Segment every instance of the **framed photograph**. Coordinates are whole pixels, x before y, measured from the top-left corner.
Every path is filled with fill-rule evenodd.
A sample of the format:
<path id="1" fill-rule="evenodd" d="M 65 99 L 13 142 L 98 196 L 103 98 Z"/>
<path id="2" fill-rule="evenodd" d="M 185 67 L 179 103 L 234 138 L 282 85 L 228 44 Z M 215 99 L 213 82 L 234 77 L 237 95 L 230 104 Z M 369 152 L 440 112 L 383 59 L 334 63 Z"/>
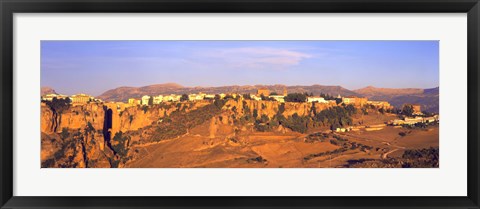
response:
<path id="1" fill-rule="evenodd" d="M 276 0 L 246 1 L 178 1 L 156 0 L 136 2 L 127 0 L 59 1 L 4 1 L 0 1 L 2 21 L 1 44 L 1 113 L 0 198 L 1 208 L 273 208 L 373 208 L 479 208 L 478 103 L 479 17 L 480 7 L 478 0 L 358 1 L 287 1 Z"/>

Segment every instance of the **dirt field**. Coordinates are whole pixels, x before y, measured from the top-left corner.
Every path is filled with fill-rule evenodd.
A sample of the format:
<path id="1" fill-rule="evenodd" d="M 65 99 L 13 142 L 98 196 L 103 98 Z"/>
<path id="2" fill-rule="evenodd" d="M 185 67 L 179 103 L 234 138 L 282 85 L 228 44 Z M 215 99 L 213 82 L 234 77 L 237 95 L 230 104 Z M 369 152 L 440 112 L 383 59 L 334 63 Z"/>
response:
<path id="1" fill-rule="evenodd" d="M 400 157 L 406 149 L 419 149 L 433 147 L 439 147 L 439 130 L 438 126 L 432 127 L 425 129 L 416 129 L 396 128 L 388 126 L 383 129 L 378 131 L 358 131 L 339 134 L 346 137 L 350 141 L 360 143 L 371 146 L 375 148 L 380 148 L 380 158 L 393 157 Z M 408 133 L 405 136 L 400 136 L 400 132 Z"/>
<path id="2" fill-rule="evenodd" d="M 377 131 L 355 131 L 330 134 L 321 141 L 305 142 L 307 135 L 293 132 L 287 133 L 265 132 L 247 132 L 232 139 L 223 135 L 211 137 L 203 128 L 176 139 L 165 140 L 159 143 L 143 147 L 134 147 L 136 154 L 135 158 L 125 166 L 134 168 L 143 167 L 166 168 L 172 167 L 179 168 L 203 167 L 208 168 L 225 168 L 229 167 L 240 168 L 251 168 L 260 167 L 275 168 L 344 167 L 350 163 L 368 159 L 383 159 L 389 157 L 400 157 L 405 150 L 433 147 L 438 147 L 438 126 L 425 129 L 410 129 L 387 126 Z M 344 144 L 332 144 L 331 140 L 339 142 Z M 356 144 L 342 151 L 342 146 L 351 146 Z M 399 132 L 405 132 L 406 136 L 401 136 Z M 340 137 L 343 141 L 339 141 L 334 137 Z"/>

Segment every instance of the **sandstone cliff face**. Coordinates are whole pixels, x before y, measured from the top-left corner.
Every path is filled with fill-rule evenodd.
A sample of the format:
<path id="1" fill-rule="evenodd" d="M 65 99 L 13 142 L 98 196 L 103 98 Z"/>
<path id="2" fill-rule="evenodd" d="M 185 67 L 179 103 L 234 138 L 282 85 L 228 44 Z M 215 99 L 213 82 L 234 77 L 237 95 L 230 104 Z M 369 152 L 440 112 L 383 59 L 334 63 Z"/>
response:
<path id="1" fill-rule="evenodd" d="M 41 106 L 41 132 L 49 134 L 56 132 L 60 133 L 64 128 L 76 130 L 85 128 L 89 123 L 97 130 L 104 130 L 105 120 L 111 120 L 111 132 L 112 136 L 119 131 L 125 132 L 131 130 L 137 130 L 149 125 L 163 117 L 170 114 L 179 108 L 173 105 L 162 107 L 155 106 L 146 108 L 146 112 L 141 106 L 136 106 L 127 108 L 123 111 L 117 110 L 117 105 L 112 103 L 102 104 L 97 104 L 93 103 L 80 106 L 73 106 L 64 112 L 60 114 L 55 115 L 53 111 L 46 106 Z M 105 119 L 107 111 L 110 111 L 108 118 Z M 187 108 L 187 110 L 191 110 L 193 108 L 197 108 L 197 106 L 192 106 L 191 108 Z"/>
<path id="2" fill-rule="evenodd" d="M 270 118 L 277 114 L 279 110 L 282 103 L 275 101 L 263 101 L 247 100 L 239 99 L 238 101 L 230 100 L 225 104 L 224 109 L 234 110 L 241 116 L 247 112 L 245 111 L 251 111 L 256 110 L 259 117 L 262 115 L 266 115 Z M 312 113 L 312 108 L 315 107 L 315 114 L 334 105 L 330 104 L 316 103 L 303 103 L 285 102 L 284 105 L 284 111 L 282 114 L 286 117 L 290 116 L 296 113 L 301 116 L 305 116 Z"/>
<path id="3" fill-rule="evenodd" d="M 147 107 L 137 106 L 127 108 L 123 111 L 118 110 L 116 105 L 112 103 L 102 104 L 95 104 L 95 103 L 71 107 L 63 113 L 55 115 L 47 106 L 41 106 L 41 132 L 49 134 L 55 132 L 60 133 L 63 128 L 72 129 L 84 129 L 89 123 L 97 130 L 104 130 L 106 112 L 110 110 L 111 124 L 111 132 L 112 136 L 118 132 L 134 131 L 150 125 L 153 123 L 179 109 L 185 109 L 187 112 L 209 103 L 186 103 L 178 107 L 174 105 L 156 106 Z M 266 115 L 271 118 L 278 113 L 281 103 L 274 101 L 267 101 L 241 100 L 228 100 L 224 106 L 224 110 L 234 110 L 235 114 L 240 117 L 244 115 L 248 109 L 250 113 L 256 110 L 259 117 L 262 115 Z M 294 103 L 288 102 L 284 104 L 284 110 L 283 115 L 287 117 L 296 113 L 302 116 L 311 114 L 313 105 L 317 113 L 322 110 L 332 107 L 333 105 L 317 103 Z M 232 120 L 226 114 L 223 120 Z M 233 121 L 221 121 L 227 124 Z"/>
<path id="4" fill-rule="evenodd" d="M 112 147 L 118 144 L 113 138 L 117 132 L 129 132 L 128 139 L 123 146 L 128 149 L 134 141 L 138 141 L 141 134 L 145 132 L 144 128 L 155 130 L 156 124 L 161 124 L 163 119 L 176 111 L 181 111 L 183 115 L 191 111 L 213 103 L 210 101 L 193 102 L 156 105 L 148 107 L 138 106 L 123 108 L 118 108 L 117 104 L 111 103 L 99 104 L 95 103 L 70 107 L 61 113 L 55 113 L 46 106 L 41 106 L 41 117 L 42 149 L 41 153 L 42 167 L 122 167 L 125 162 L 121 162 L 120 157 Z M 231 99 L 226 102 L 221 111 L 217 112 L 211 118 L 206 120 L 204 124 L 191 129 L 193 135 L 197 134 L 204 135 L 210 139 L 234 136 L 236 131 L 245 130 L 254 131 L 252 124 L 236 124 L 236 120 L 246 114 L 252 115 L 254 109 L 258 116 L 266 115 L 271 119 L 278 113 L 280 109 L 284 109 L 283 114 L 286 118 L 296 113 L 302 116 L 312 114 L 312 108 L 317 112 L 333 106 L 332 104 L 306 103 L 280 103 L 275 101 L 235 100 Z M 286 128 L 280 127 L 277 131 L 285 132 Z M 141 133 L 131 133 L 142 128 Z M 61 131 L 66 128 L 67 133 Z M 130 152 L 126 157 L 131 156 Z"/>
<path id="5" fill-rule="evenodd" d="M 224 112 L 218 116 L 211 119 L 210 128 L 209 126 L 210 134 L 210 138 L 215 138 L 215 136 L 225 136 L 230 135 L 234 133 L 234 122 L 232 118 L 230 113 L 226 112 Z"/>
<path id="6" fill-rule="evenodd" d="M 103 130 L 104 121 L 104 117 L 105 113 L 102 105 L 94 104 L 88 104 L 81 106 L 75 106 L 71 107 L 63 113 L 59 113 L 55 115 L 53 111 L 49 107 L 45 106 L 41 106 L 41 132 L 47 133 L 60 132 L 61 132 L 63 128 L 72 129 L 82 129 L 86 127 L 89 121 L 96 130 Z"/>
<path id="7" fill-rule="evenodd" d="M 103 135 L 91 130 L 87 131 L 85 129 L 78 131 L 73 131 L 65 135 L 56 133 L 48 134 L 42 133 L 42 137 L 41 146 L 42 146 L 41 155 L 42 167 L 73 167 L 77 168 L 96 167 L 110 167 L 110 162 L 109 158 L 113 158 L 113 153 L 109 150 L 105 148 Z"/>
<path id="8" fill-rule="evenodd" d="M 146 111 L 139 106 L 135 107 L 131 107 L 126 109 L 120 113 L 114 111 L 112 122 L 113 126 L 112 129 L 113 132 L 123 131 L 122 132 L 137 130 L 144 127 L 149 125 L 163 117 L 170 114 L 176 109 L 175 107 L 165 108 L 161 108 L 151 107 Z"/>

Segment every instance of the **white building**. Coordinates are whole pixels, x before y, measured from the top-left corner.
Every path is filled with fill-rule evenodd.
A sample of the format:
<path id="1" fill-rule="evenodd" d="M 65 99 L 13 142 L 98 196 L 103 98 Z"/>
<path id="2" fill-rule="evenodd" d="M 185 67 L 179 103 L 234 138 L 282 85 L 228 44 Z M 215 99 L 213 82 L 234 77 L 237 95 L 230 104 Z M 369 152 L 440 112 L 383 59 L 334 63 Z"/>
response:
<path id="1" fill-rule="evenodd" d="M 142 96 L 141 100 L 141 104 L 144 105 L 148 105 L 148 104 L 150 97 L 151 96 L 145 95 L 143 96 Z"/>
<path id="2" fill-rule="evenodd" d="M 261 97 L 254 95 L 250 95 L 251 99 L 258 101 L 262 100 L 261 99 Z"/>
<path id="3" fill-rule="evenodd" d="M 203 100 L 205 95 L 199 94 L 191 94 L 187 97 L 189 97 L 189 101 L 194 101 Z"/>
<path id="4" fill-rule="evenodd" d="M 73 95 L 72 94 L 70 98 L 72 103 L 79 103 L 84 104 L 89 102 L 93 102 L 94 101 L 94 97 L 93 97 L 89 95 L 80 93 L 80 94 Z"/>
<path id="5" fill-rule="evenodd" d="M 271 98 L 272 98 L 279 102 L 283 102 L 281 103 L 285 102 L 284 97 L 286 96 L 280 95 L 272 95 L 268 97 Z"/>
<path id="6" fill-rule="evenodd" d="M 161 95 L 157 95 L 159 96 L 154 96 L 153 99 L 153 104 L 160 104 L 162 102 L 163 98 L 163 96 Z"/>
<path id="7" fill-rule="evenodd" d="M 128 104 L 132 105 L 132 106 L 136 105 L 140 105 L 141 104 L 141 100 L 133 98 L 129 98 L 128 100 Z"/>
<path id="8" fill-rule="evenodd" d="M 169 95 L 163 96 L 163 101 L 166 102 L 175 102 L 180 100 L 181 96 L 182 95 L 178 95 L 173 94 Z"/>
<path id="9" fill-rule="evenodd" d="M 413 125 L 417 123 L 431 123 L 437 121 L 438 121 L 438 115 L 436 115 L 432 117 L 422 117 L 418 116 L 414 118 L 408 118 L 408 117 L 403 120 L 397 119 L 393 120 L 392 123 L 394 125 L 402 125 L 404 124 L 409 125 Z"/>
<path id="10" fill-rule="evenodd" d="M 42 100 L 45 101 L 52 101 L 54 97 L 55 98 L 60 99 L 62 98 L 66 98 L 67 97 L 66 95 L 56 94 L 47 94 L 43 96 L 42 95 Z"/>
<path id="11" fill-rule="evenodd" d="M 204 98 L 209 99 L 214 99 L 215 97 L 215 95 L 213 94 L 206 94 L 204 97 Z"/>
<path id="12" fill-rule="evenodd" d="M 313 96 L 311 97 L 307 97 L 307 102 L 314 102 L 323 103 L 327 103 L 327 101 L 322 97 L 317 96 Z"/>
<path id="13" fill-rule="evenodd" d="M 180 101 L 181 97 L 181 95 L 172 95 L 172 101 L 176 101 L 174 102 Z"/>

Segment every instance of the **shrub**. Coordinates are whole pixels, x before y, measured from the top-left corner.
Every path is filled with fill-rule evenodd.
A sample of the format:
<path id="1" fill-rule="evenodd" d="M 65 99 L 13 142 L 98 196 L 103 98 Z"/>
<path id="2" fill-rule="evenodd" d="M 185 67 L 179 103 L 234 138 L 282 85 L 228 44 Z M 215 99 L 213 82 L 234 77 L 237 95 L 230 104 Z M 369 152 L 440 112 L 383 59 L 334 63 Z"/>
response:
<path id="1" fill-rule="evenodd" d="M 295 113 L 286 120 L 286 122 L 285 126 L 289 128 L 294 131 L 302 133 L 306 133 L 308 128 L 308 121 L 309 121 L 308 117 L 304 117 L 300 116 L 296 113 Z"/>
<path id="2" fill-rule="evenodd" d="M 148 139 L 152 141 L 158 141 L 175 137 L 182 135 L 187 133 L 187 129 L 190 129 L 205 122 L 213 117 L 218 115 L 222 111 L 214 104 L 210 104 L 203 107 L 187 112 L 174 112 L 168 117 L 164 118 L 163 123 L 156 124 L 153 131 L 151 135 Z"/>
<path id="3" fill-rule="evenodd" d="M 256 118 L 258 117 L 258 113 L 257 109 L 254 109 L 253 112 L 253 117 Z"/>
<path id="4" fill-rule="evenodd" d="M 186 94 L 182 94 L 181 99 L 180 97 L 180 101 L 188 101 L 189 99 L 188 95 Z"/>
<path id="5" fill-rule="evenodd" d="M 131 124 L 134 118 L 133 119 L 133 115 L 129 115 L 129 120 L 130 124 Z"/>
<path id="6" fill-rule="evenodd" d="M 69 136 L 69 132 L 67 128 L 65 126 L 63 129 L 62 127 L 62 131 L 60 135 L 60 136 L 62 140 L 67 139 Z"/>
<path id="7" fill-rule="evenodd" d="M 357 111 L 355 107 L 351 105 L 346 105 L 348 106 L 342 107 L 338 106 L 326 109 L 321 111 L 314 116 L 314 121 L 315 121 L 324 125 L 330 125 L 331 130 L 335 130 L 337 128 L 344 127 L 342 126 L 352 125 L 353 121 L 351 117 L 351 116 L 357 112 Z"/>
<path id="8" fill-rule="evenodd" d="M 284 100 L 287 102 L 305 102 L 307 98 L 307 95 L 306 94 L 298 93 L 291 93 L 284 97 Z"/>
<path id="9" fill-rule="evenodd" d="M 91 133 L 95 132 L 95 128 L 93 126 L 90 122 L 87 122 L 87 126 L 86 131 L 89 132 L 93 132 Z"/>
<path id="10" fill-rule="evenodd" d="M 126 157 L 126 156 L 128 152 L 128 145 L 130 141 L 130 136 L 124 135 L 122 131 L 118 132 L 117 132 L 113 138 L 113 141 L 117 142 L 116 144 L 112 145 L 112 147 L 117 154 L 122 158 Z"/>
<path id="11" fill-rule="evenodd" d="M 278 110 L 277 114 L 283 114 L 285 110 L 285 103 L 281 103 Z"/>

